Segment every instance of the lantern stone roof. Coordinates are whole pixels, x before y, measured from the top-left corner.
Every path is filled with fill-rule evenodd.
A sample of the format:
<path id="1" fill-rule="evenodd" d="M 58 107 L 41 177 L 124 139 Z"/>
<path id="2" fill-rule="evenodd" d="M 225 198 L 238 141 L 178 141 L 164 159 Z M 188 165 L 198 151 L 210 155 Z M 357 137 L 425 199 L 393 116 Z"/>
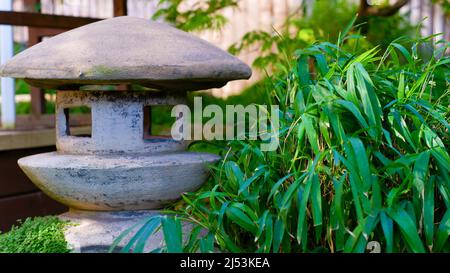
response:
<path id="1" fill-rule="evenodd" d="M 248 79 L 251 75 L 251 69 L 237 58 L 207 42 L 201 39 L 163 23 L 126 16 L 104 20 L 80 27 L 63 33 L 48 39 L 18 54 L 4 65 L 0 70 L 0 75 L 6 77 L 23 78 L 31 85 L 44 88 L 67 89 L 78 88 L 83 85 L 116 84 L 137 84 L 155 89 L 179 91 L 197 90 L 223 86 L 229 81 L 239 79 Z"/>

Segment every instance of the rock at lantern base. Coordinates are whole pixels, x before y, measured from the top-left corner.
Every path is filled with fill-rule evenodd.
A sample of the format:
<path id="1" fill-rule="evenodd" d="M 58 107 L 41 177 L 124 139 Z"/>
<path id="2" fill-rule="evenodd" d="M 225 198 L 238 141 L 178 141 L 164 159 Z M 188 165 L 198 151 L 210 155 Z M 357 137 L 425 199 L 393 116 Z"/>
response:
<path id="1" fill-rule="evenodd" d="M 160 211 L 154 210 L 128 211 L 119 211 L 99 212 L 76 210 L 72 210 L 59 216 L 62 221 L 71 221 L 65 232 L 65 237 L 72 252 L 77 253 L 104 253 L 109 252 L 111 246 L 116 238 L 123 232 L 131 227 L 136 226 L 131 233 L 124 237 L 113 251 L 118 253 L 129 241 L 129 240 L 142 225 L 138 224 L 153 216 L 158 215 Z M 144 252 L 150 252 L 164 246 L 164 236 L 162 230 L 158 230 L 155 234 L 151 235 L 146 242 Z M 190 223 L 183 223 L 182 229 L 184 234 L 188 233 L 191 228 Z"/>

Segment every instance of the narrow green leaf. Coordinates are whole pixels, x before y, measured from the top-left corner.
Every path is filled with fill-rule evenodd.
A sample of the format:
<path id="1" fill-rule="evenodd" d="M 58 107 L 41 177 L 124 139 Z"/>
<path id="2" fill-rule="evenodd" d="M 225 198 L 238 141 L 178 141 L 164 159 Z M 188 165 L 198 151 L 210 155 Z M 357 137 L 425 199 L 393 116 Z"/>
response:
<path id="1" fill-rule="evenodd" d="M 263 167 L 261 168 L 257 168 L 255 171 L 254 175 L 249 178 L 250 179 L 245 180 L 242 184 L 239 189 L 238 194 L 239 195 L 246 190 L 250 185 L 252 183 L 257 179 L 265 172 L 265 168 Z"/>
<path id="2" fill-rule="evenodd" d="M 392 253 L 393 251 L 393 240 L 394 236 L 393 227 L 393 223 L 392 219 L 390 219 L 384 211 L 380 211 L 380 216 L 382 228 L 386 242 L 386 252 L 388 253 Z"/>
<path id="3" fill-rule="evenodd" d="M 315 176 L 312 183 L 311 194 L 311 203 L 313 219 L 314 226 L 318 226 L 322 225 L 322 197 L 320 185 L 320 180 L 319 182 L 318 176 Z"/>
<path id="4" fill-rule="evenodd" d="M 210 232 L 207 235 L 200 239 L 200 249 L 201 253 L 213 253 L 214 251 L 214 234 Z"/>
<path id="5" fill-rule="evenodd" d="M 401 100 L 405 97 L 405 86 L 404 77 L 404 73 L 400 73 L 399 84 L 398 86 L 397 97 L 400 101 Z"/>
<path id="6" fill-rule="evenodd" d="M 435 202 L 434 197 L 435 191 L 434 180 L 434 176 L 425 183 L 425 190 L 423 208 L 423 215 L 425 235 L 427 245 L 430 251 L 432 250 L 433 246 L 434 224 L 434 211 L 435 209 L 434 204 Z"/>
<path id="7" fill-rule="evenodd" d="M 303 114 L 302 117 L 302 123 L 304 124 L 306 132 L 307 137 L 312 149 L 316 155 L 320 153 L 318 141 L 318 138 L 316 130 L 313 125 L 313 118 L 307 114 Z"/>
<path id="8" fill-rule="evenodd" d="M 160 217 L 156 217 L 152 219 L 143 227 L 144 230 L 141 235 L 137 242 L 135 247 L 132 252 L 139 253 L 143 253 L 144 251 L 146 242 L 148 241 L 150 237 L 159 226 L 160 228 L 161 222 Z"/>
<path id="9" fill-rule="evenodd" d="M 228 207 L 226 211 L 226 215 L 235 223 L 253 234 L 257 234 L 257 228 L 254 222 L 240 209 L 239 208 L 230 206 L 231 207 Z"/>
<path id="10" fill-rule="evenodd" d="M 233 187 L 233 188 L 237 190 L 243 183 L 244 179 L 244 175 L 239 167 L 236 163 L 236 162 L 231 161 L 227 161 L 225 164 L 224 169 L 225 167 L 225 173 L 227 177 L 231 183 L 230 183 Z"/>
<path id="11" fill-rule="evenodd" d="M 113 243 L 109 249 L 109 252 L 113 252 L 124 238 L 130 234 L 135 228 L 145 225 L 147 222 L 151 221 L 151 218 L 145 218 L 147 219 L 143 219 L 135 224 L 128 228 L 119 235 L 113 242 Z"/>
<path id="12" fill-rule="evenodd" d="M 277 218 L 275 221 L 274 228 L 273 247 L 273 252 L 279 252 L 279 249 L 284 236 L 285 228 L 285 223 L 282 218 L 278 217 Z"/>
<path id="13" fill-rule="evenodd" d="M 263 245 L 264 251 L 265 253 L 269 253 L 271 250 L 271 248 L 273 240 L 273 222 L 271 214 L 266 220 L 265 238 L 264 247 Z"/>
<path id="14" fill-rule="evenodd" d="M 448 244 L 449 240 L 448 240 L 450 233 L 450 210 L 447 210 L 440 223 L 438 228 L 436 232 L 436 237 L 435 244 L 433 250 L 435 252 L 440 252 L 445 245 L 446 244 Z"/>
<path id="15" fill-rule="evenodd" d="M 340 251 L 344 249 L 345 222 L 344 216 L 345 216 L 344 212 L 343 201 L 343 190 L 344 182 L 346 177 L 346 173 L 344 173 L 340 178 L 339 180 L 333 179 L 335 191 L 335 197 L 333 203 L 336 215 L 338 222 L 338 227 L 336 233 L 336 250 Z"/>
<path id="16" fill-rule="evenodd" d="M 303 191 L 298 210 L 298 214 L 297 235 L 297 240 L 299 244 L 306 244 L 306 242 L 302 242 L 302 236 L 304 231 L 303 231 L 306 221 L 306 211 L 310 193 L 313 182 L 314 179 L 318 179 L 317 174 L 311 174 L 307 180 L 304 191 Z"/>
<path id="17" fill-rule="evenodd" d="M 274 196 L 277 192 L 278 193 L 279 188 L 287 179 L 293 175 L 294 174 L 289 174 L 279 179 L 272 187 L 267 201 L 269 201 L 273 195 Z"/>
<path id="18" fill-rule="evenodd" d="M 413 221 L 410 217 L 406 212 L 406 211 L 401 208 L 397 206 L 396 208 L 388 210 L 388 214 L 397 224 L 402 234 L 405 241 L 414 253 L 424 253 L 425 250 L 419 236 L 418 237 L 418 232 L 416 227 Z"/>
<path id="19" fill-rule="evenodd" d="M 167 252 L 172 253 L 181 253 L 183 252 L 182 241 L 182 227 L 181 222 L 178 218 L 174 217 L 163 216 L 162 221 L 162 225 L 167 251 Z"/>

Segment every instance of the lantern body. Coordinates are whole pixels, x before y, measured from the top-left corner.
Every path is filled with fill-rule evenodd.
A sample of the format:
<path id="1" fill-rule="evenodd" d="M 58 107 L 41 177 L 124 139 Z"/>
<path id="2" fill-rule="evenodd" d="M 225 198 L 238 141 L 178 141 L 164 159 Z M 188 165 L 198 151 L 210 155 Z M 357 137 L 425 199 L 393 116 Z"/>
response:
<path id="1" fill-rule="evenodd" d="M 179 198 L 181 193 L 195 190 L 205 181 L 207 174 L 206 165 L 217 161 L 218 157 L 213 154 L 185 152 L 184 141 L 176 141 L 169 137 L 152 136 L 144 130 L 151 130 L 151 123 L 146 127 L 145 111 L 156 105 L 173 105 L 183 103 L 185 97 L 181 95 L 173 96 L 138 92 L 106 91 L 85 92 L 81 91 L 58 91 L 57 96 L 56 119 L 57 151 L 25 157 L 18 161 L 19 166 L 38 187 L 54 199 L 72 208 L 88 210 L 127 210 L 159 208 L 164 205 Z M 70 134 L 69 109 L 78 106 L 87 106 L 91 108 L 92 124 L 92 133 L 88 136 L 74 136 Z"/>

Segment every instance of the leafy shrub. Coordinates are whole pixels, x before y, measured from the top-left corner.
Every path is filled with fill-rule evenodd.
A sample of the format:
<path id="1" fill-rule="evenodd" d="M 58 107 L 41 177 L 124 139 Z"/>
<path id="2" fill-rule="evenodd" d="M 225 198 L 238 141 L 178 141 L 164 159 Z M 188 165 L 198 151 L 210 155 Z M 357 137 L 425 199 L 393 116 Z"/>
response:
<path id="1" fill-rule="evenodd" d="M 450 248 L 448 237 L 450 232 L 450 160 L 448 152 L 449 134 L 448 112 L 449 98 L 449 57 L 443 54 L 449 45 L 442 46 L 427 60 L 421 60 L 418 48 L 430 38 L 423 38 L 407 42 L 413 45 L 409 50 L 394 40 L 383 53 L 377 46 L 358 55 L 343 49 L 343 43 L 351 38 L 348 26 L 336 43 L 322 42 L 296 51 L 296 62 L 280 70 L 285 72 L 271 78 L 272 84 L 268 89 L 271 99 L 270 103 L 280 105 L 280 146 L 276 151 L 266 152 L 259 149 L 260 141 L 231 141 L 224 147 L 223 158 L 213 169 L 213 176 L 201 191 L 185 194 L 182 201 L 166 212 L 177 215 L 152 218 L 138 231 L 130 242 L 127 251 L 131 250 L 136 240 L 142 245 L 159 223 L 165 231 L 167 247 L 157 251 L 209 252 L 217 248 L 222 251 L 239 252 L 364 252 L 369 241 L 379 241 L 383 252 L 449 252 Z M 189 221 L 195 225 L 186 242 L 182 242 L 180 221 Z M 199 236 L 202 227 L 209 232 L 206 236 Z"/>
<path id="2" fill-rule="evenodd" d="M 27 218 L 19 227 L 15 226 L 8 232 L 0 235 L 0 253 L 65 253 L 69 252 L 68 246 L 64 236 L 63 230 L 67 223 L 59 220 L 56 216 L 48 216 L 44 217 Z"/>

